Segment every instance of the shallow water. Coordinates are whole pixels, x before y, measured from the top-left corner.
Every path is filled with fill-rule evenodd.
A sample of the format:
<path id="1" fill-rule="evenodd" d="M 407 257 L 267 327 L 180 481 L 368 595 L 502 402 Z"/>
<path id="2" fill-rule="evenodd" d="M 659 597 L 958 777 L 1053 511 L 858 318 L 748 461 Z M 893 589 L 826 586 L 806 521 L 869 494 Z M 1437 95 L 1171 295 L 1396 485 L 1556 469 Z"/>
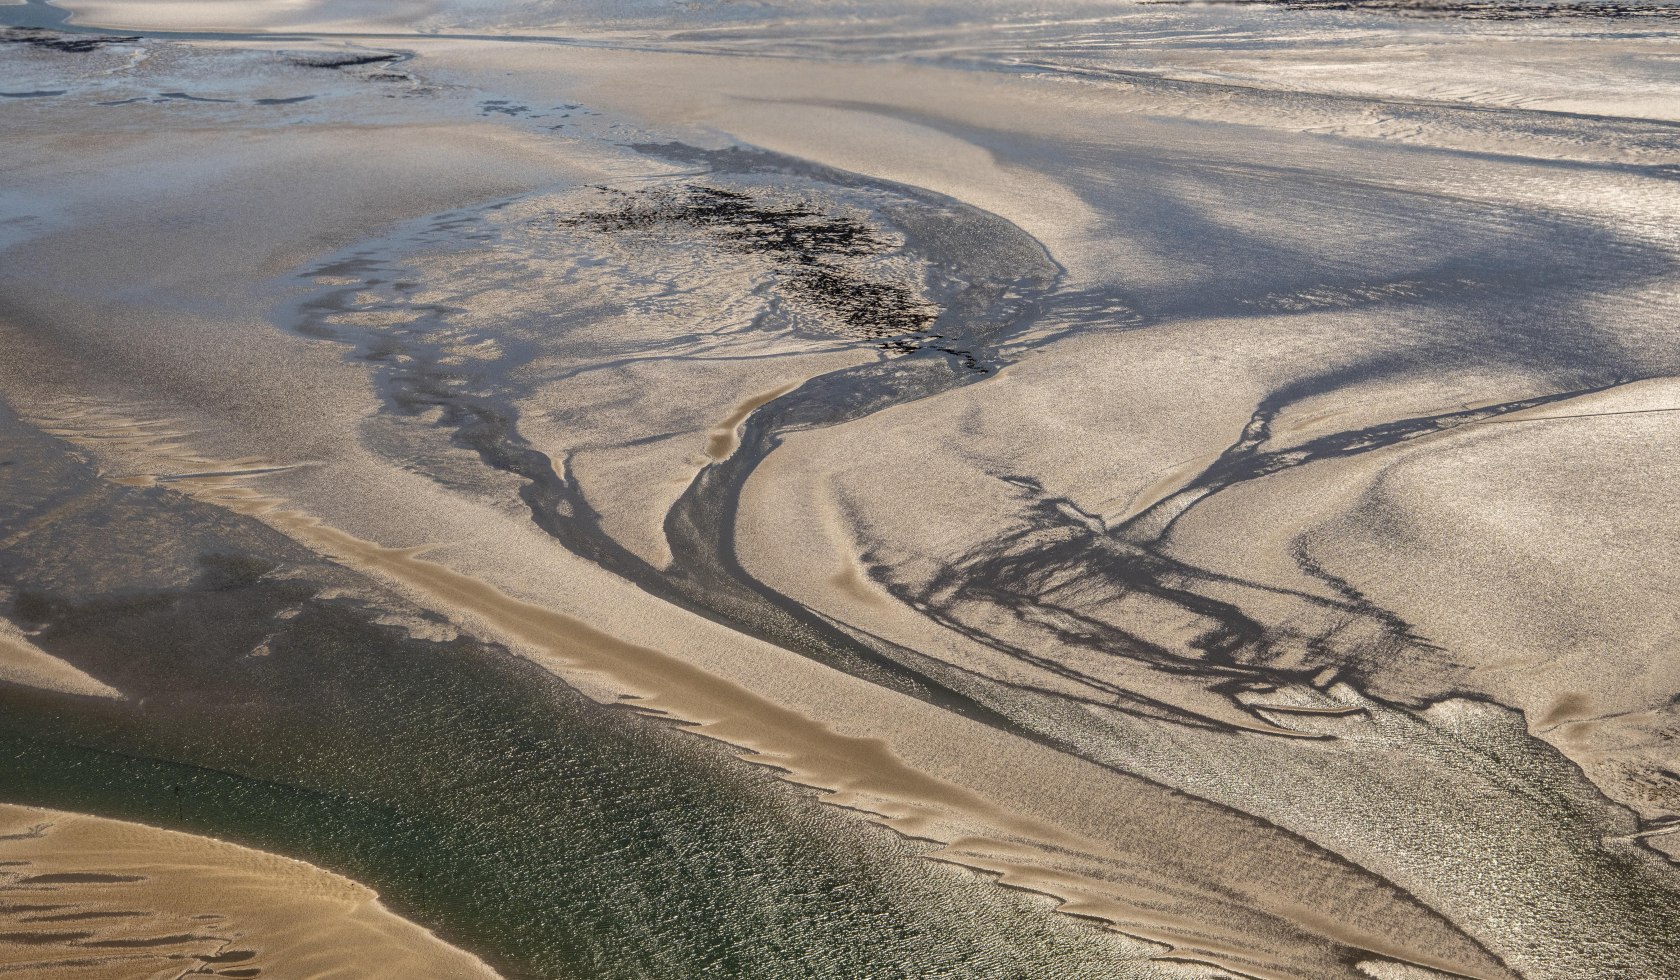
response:
<path id="1" fill-rule="evenodd" d="M 0 609 L 32 649 L 124 699 L 3 684 L 1 798 L 182 829 L 300 858 L 372 886 L 395 911 L 516 976 L 1388 976 L 1415 966 L 1475 976 L 1658 976 L 1674 970 L 1675 676 L 1663 652 L 1674 625 L 1673 436 L 1680 99 L 1660 10 L 1445 8 L 1091 3 L 1041 18 L 990 5 L 853 4 L 838 8 L 511 4 L 119 7 L 85 0 L 72 23 L 40 1 L 1 8 L 0 89 L 13 133 L 0 235 L 6 450 L 0 516 Z"/>
<path id="2" fill-rule="evenodd" d="M 195 578 L 180 588 L 128 587 L 79 600 L 46 586 L 49 552 L 93 547 L 87 540 L 14 545 L 3 559 L 15 617 L 41 646 L 86 667 L 125 692 L 126 701 L 65 709 L 62 697 L 8 691 L 0 769 L 8 799 L 200 832 L 303 858 L 374 886 L 387 904 L 485 956 L 507 976 L 1021 976 L 1148 976 L 1122 964 L 1145 948 L 1047 913 L 1045 902 L 1003 891 L 966 872 L 936 870 L 918 858 L 925 848 L 821 807 L 763 773 L 734 766 L 686 737 L 583 698 L 538 668 L 468 639 L 416 640 L 367 594 L 322 598 L 345 577 L 270 533 L 219 535 L 228 521 L 148 489 L 104 493 L 85 468 L 53 459 L 38 439 L 8 440 L 12 465 L 54 470 L 50 493 L 90 502 L 88 522 L 189 526 L 204 548 Z M 46 503 L 13 484 L 11 524 Z M 114 558 L 144 542 L 133 533 L 105 536 L 99 548 Z"/>

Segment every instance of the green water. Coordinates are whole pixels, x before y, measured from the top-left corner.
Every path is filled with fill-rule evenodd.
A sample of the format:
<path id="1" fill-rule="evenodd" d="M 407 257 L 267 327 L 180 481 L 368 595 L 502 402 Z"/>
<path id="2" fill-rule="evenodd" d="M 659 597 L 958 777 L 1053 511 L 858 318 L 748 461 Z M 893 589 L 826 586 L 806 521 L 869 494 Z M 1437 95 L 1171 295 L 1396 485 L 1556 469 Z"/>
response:
<path id="1" fill-rule="evenodd" d="M 680 731 L 586 700 L 551 676 L 502 650 L 470 641 L 428 642 L 374 621 L 384 610 L 376 601 L 319 598 L 323 577 L 346 574 L 300 555 L 282 539 L 161 491 L 78 487 L 78 468 L 59 461 L 58 476 L 33 482 L 43 508 L 84 490 L 97 507 L 84 524 L 0 552 L 0 580 L 12 589 L 9 617 L 40 632 L 36 643 L 128 694 L 125 702 L 68 697 L 0 684 L 0 798 L 208 834 L 310 861 L 371 885 L 394 908 L 516 977 L 1103 977 L 1137 975 L 1108 934 L 1047 912 L 1047 903 L 919 858 L 919 847 L 826 806 Z M 239 547 L 202 553 L 195 582 L 163 588 L 41 588 L 77 578 L 64 555 L 95 554 L 119 568 L 125 549 L 160 548 L 172 528 L 177 542 L 239 539 Z M 11 518 L 27 516 L 26 493 L 11 496 Z M 39 444 L 12 444 L 11 459 L 41 452 Z"/>

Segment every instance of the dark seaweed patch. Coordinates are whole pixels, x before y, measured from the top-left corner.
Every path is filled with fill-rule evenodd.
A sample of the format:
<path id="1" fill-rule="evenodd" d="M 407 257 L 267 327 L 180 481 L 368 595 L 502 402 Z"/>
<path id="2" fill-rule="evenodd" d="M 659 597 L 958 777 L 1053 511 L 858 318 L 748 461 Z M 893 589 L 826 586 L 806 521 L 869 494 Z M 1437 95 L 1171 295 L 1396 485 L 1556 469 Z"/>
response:
<path id="1" fill-rule="evenodd" d="M 96 35 L 64 35 L 38 28 L 12 28 L 0 32 L 0 43 L 18 44 L 65 53 L 90 53 L 108 45 L 133 43 L 140 40 L 140 36 Z"/>
<path id="2" fill-rule="evenodd" d="M 582 225 L 604 232 L 647 229 L 663 224 L 684 224 L 706 229 L 738 251 L 767 253 L 811 263 L 825 256 L 861 257 L 886 252 L 889 244 L 864 222 L 845 216 L 829 214 L 801 202 L 768 202 L 739 191 L 703 185 L 690 185 L 675 191 L 660 190 L 635 194 L 609 189 L 616 199 L 614 207 L 586 212 L 561 223 Z"/>
<path id="3" fill-rule="evenodd" d="M 301 67 L 327 69 L 338 69 L 366 65 L 391 63 L 400 59 L 402 55 L 392 54 L 291 56 L 288 60 L 291 64 Z"/>
<path id="4" fill-rule="evenodd" d="M 701 230 L 731 251 L 765 256 L 775 265 L 784 291 L 825 311 L 857 336 L 885 342 L 877 345 L 890 352 L 906 353 L 923 348 L 935 336 L 927 333 L 939 311 L 904 284 L 870 278 L 844 261 L 883 255 L 897 247 L 860 219 L 828 212 L 801 201 L 771 201 L 739 191 L 704 185 L 689 185 L 679 190 L 632 194 L 616 191 L 614 206 L 587 212 L 561 222 L 603 233 L 633 232 L 680 225 Z"/>
<path id="5" fill-rule="evenodd" d="M 1470 0 L 1466 2 L 1441 2 L 1437 0 L 1222 0 L 1233 5 L 1267 5 L 1293 10 L 1378 12 L 1421 17 L 1453 17 L 1477 20 L 1508 21 L 1554 19 L 1667 19 L 1680 18 L 1680 4 L 1620 2 L 1616 0 L 1572 0 L 1568 2 L 1536 2 L 1532 0 Z M 1159 3 L 1182 4 L 1190 0 L 1152 0 Z"/>

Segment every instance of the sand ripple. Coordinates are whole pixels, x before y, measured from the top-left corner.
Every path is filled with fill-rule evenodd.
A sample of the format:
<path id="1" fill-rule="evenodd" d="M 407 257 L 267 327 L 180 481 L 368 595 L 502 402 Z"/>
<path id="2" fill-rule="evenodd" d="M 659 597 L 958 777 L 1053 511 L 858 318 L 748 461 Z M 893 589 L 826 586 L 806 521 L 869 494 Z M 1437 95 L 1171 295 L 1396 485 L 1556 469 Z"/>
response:
<path id="1" fill-rule="evenodd" d="M 497 975 L 484 964 L 385 909 L 371 889 L 305 863 L 219 841 L 129 823 L 33 807 L 0 805 L 0 974 L 73 978 L 217 976 L 222 977 L 492 978 Z"/>

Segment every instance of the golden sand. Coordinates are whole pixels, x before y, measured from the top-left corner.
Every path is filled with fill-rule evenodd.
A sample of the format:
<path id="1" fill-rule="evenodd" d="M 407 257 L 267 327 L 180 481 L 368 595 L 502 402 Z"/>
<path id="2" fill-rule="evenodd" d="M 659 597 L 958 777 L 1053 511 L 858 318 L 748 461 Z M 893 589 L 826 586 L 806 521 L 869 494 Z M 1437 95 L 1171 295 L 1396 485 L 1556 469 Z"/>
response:
<path id="1" fill-rule="evenodd" d="M 793 382 L 754 396 L 742 402 L 717 426 L 708 433 L 707 455 L 714 461 L 721 461 L 731 455 L 739 446 L 739 428 L 752 412 L 778 397 L 799 387 L 800 382 Z"/>
<path id="2" fill-rule="evenodd" d="M 0 804 L 0 973 L 24 976 L 169 978 L 206 973 L 226 977 L 311 978 L 491 978 L 498 976 L 483 963 L 383 908 L 372 889 L 302 862 L 210 839 L 136 824 L 33 807 Z"/>
<path id="3" fill-rule="evenodd" d="M 130 486 L 159 485 L 262 521 L 316 552 L 399 588 L 429 608 L 448 613 L 462 625 L 504 642 L 565 678 L 589 677 L 636 709 L 735 748 L 744 761 L 772 768 L 787 781 L 821 791 L 824 802 L 853 810 L 900 833 L 940 845 L 930 858 L 996 876 L 1000 884 L 1052 897 L 1062 912 L 1102 922 L 1130 936 L 1162 945 L 1162 957 L 1226 967 L 1260 977 L 1301 975 L 1303 935 L 1470 977 L 1508 977 L 1496 963 L 1471 947 L 1443 948 L 1440 934 L 1426 928 L 1382 933 L 1351 921 L 1331 921 L 1288 895 L 1272 895 L 1262 916 L 1276 935 L 1263 947 L 1254 942 L 1251 902 L 1182 876 L 1184 869 L 1166 855 L 1184 841 L 1160 841 L 1147 848 L 1126 850 L 1011 811 L 975 792 L 910 766 L 882 739 L 850 736 L 670 653 L 617 638 L 576 618 L 512 597 L 488 583 L 419 557 L 427 548 L 391 548 L 362 540 L 252 485 L 275 469 L 247 459 L 233 464 L 195 455 L 180 432 L 100 408 L 48 426 L 52 433 L 84 445 L 145 431 L 141 457 L 170 463 L 170 473 L 107 473 L 107 477 Z M 1371 892 L 1346 901 L 1396 916 L 1412 916 L 1394 896 Z"/>
<path id="4" fill-rule="evenodd" d="M 24 685 L 69 694 L 108 698 L 122 698 L 122 693 L 58 658 L 40 649 L 10 623 L 0 619 L 0 681 Z"/>

